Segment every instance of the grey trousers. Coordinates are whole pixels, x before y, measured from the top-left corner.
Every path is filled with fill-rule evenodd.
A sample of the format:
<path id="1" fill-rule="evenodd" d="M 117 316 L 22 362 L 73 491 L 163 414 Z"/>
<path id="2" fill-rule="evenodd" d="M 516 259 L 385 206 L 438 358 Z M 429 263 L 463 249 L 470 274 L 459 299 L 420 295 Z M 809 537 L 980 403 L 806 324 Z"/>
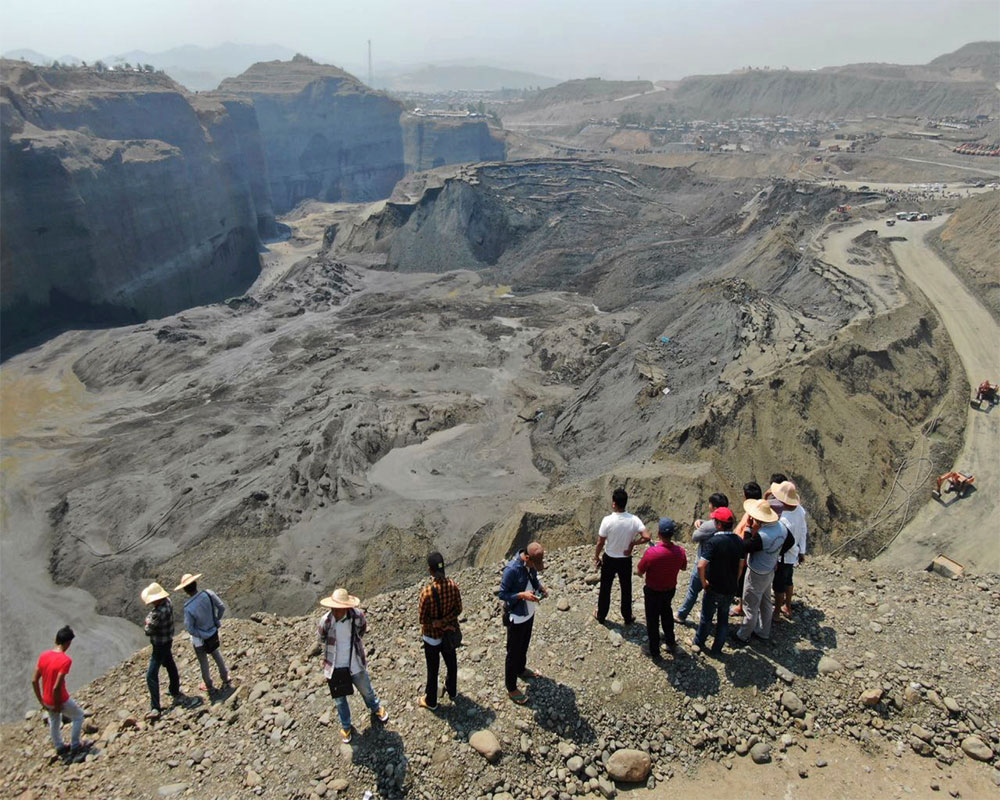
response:
<path id="1" fill-rule="evenodd" d="M 744 620 L 737 631 L 737 636 L 744 642 L 749 641 L 753 632 L 764 639 L 770 639 L 773 610 L 772 586 L 774 577 L 774 571 L 764 574 L 757 573 L 748 567 L 746 571 L 746 576 L 742 598 L 744 613 Z"/>
<path id="2" fill-rule="evenodd" d="M 63 741 L 61 728 L 63 716 L 72 721 L 71 736 L 71 745 L 75 747 L 79 746 L 85 716 L 84 711 L 74 700 L 69 699 L 62 704 L 61 712 L 48 711 L 51 738 L 54 746 L 57 750 L 63 747 Z"/>
<path id="3" fill-rule="evenodd" d="M 208 690 L 213 690 L 213 685 L 209 671 L 208 656 L 202 647 L 195 647 L 194 649 L 198 660 L 203 681 Z M 221 648 L 218 648 L 210 654 L 217 665 L 222 683 L 228 683 L 229 679 L 229 675 L 228 670 L 221 653 Z"/>

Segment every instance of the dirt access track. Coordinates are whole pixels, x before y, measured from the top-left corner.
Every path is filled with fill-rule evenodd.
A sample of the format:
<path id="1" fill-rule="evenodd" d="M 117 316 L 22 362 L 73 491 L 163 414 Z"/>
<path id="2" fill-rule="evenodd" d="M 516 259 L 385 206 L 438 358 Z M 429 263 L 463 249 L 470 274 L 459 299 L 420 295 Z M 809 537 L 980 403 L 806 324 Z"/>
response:
<path id="1" fill-rule="evenodd" d="M 885 567 L 922 568 L 941 552 L 978 572 L 1000 572 L 1000 536 L 994 523 L 1000 504 L 1000 411 L 968 407 L 964 447 L 953 468 L 976 476 L 975 491 L 961 500 L 946 494 L 941 502 L 930 497 L 934 477 L 914 489 L 918 501 L 920 492 L 926 492 L 927 502 L 878 559 Z M 846 261 L 845 247 L 865 230 L 877 230 L 880 237 L 897 239 L 889 244 L 902 275 L 934 305 L 957 351 L 971 386 L 977 386 L 985 377 L 994 382 L 1000 377 L 1000 327 L 983 305 L 929 246 L 927 238 L 947 218 L 943 217 L 934 226 L 926 223 L 900 223 L 891 228 L 882 222 L 861 222 L 832 234 L 825 243 L 825 258 L 835 263 Z"/>
<path id="2" fill-rule="evenodd" d="M 975 491 L 961 499 L 946 494 L 941 502 L 931 499 L 896 539 L 881 558 L 884 563 L 905 567 L 926 566 L 933 557 L 942 553 L 979 572 L 1000 572 L 1000 532 L 995 525 L 1000 508 L 1000 413 L 985 406 L 980 410 L 969 406 L 964 447 L 954 468 L 976 476 Z M 902 229 L 888 227 L 882 222 L 875 226 L 881 236 L 905 234 L 907 241 L 891 243 L 892 250 L 903 273 L 935 306 L 953 342 L 972 388 L 988 377 L 994 383 L 1000 378 L 1000 327 L 984 306 L 928 245 L 927 238 L 934 227 L 910 223 Z"/>

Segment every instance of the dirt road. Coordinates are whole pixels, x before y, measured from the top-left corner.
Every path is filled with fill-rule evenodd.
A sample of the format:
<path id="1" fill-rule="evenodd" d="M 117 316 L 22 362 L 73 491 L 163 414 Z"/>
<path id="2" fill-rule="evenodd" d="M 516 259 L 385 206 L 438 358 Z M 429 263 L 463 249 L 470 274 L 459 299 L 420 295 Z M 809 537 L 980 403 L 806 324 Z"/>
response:
<path id="1" fill-rule="evenodd" d="M 931 499 L 901 533 L 881 558 L 883 562 L 914 567 L 925 566 L 937 554 L 944 553 L 977 572 L 1000 572 L 1000 533 L 996 521 L 1000 506 L 1000 408 L 990 412 L 969 407 L 965 444 L 954 468 L 976 475 L 976 492 L 958 501 L 950 494 L 944 505 Z M 908 241 L 892 243 L 893 252 L 903 272 L 934 304 L 954 344 L 971 385 L 976 386 L 987 376 L 993 381 L 1000 379 L 1000 327 L 983 305 L 928 246 L 926 239 L 934 227 L 911 223 L 902 230 L 887 227 L 884 222 L 877 224 L 880 235 L 905 235 Z"/>
<path id="2" fill-rule="evenodd" d="M 896 279 L 882 266 L 852 260 L 848 251 L 854 238 L 866 230 L 876 229 L 882 237 L 905 237 L 905 241 L 891 242 L 892 250 L 903 276 L 926 296 L 938 312 L 959 355 L 970 385 L 976 386 L 987 376 L 994 382 L 1000 378 L 1000 327 L 982 304 L 927 244 L 927 236 L 948 218 L 944 216 L 934 223 L 901 223 L 889 228 L 884 222 L 863 222 L 842 228 L 824 237 L 822 258 L 872 287 L 874 308 L 881 314 L 904 301 Z M 1000 535 L 994 521 L 1000 509 L 1000 408 L 992 412 L 969 408 L 964 448 L 953 468 L 976 475 L 976 491 L 960 501 L 947 494 L 943 505 L 930 497 L 933 484 L 928 480 L 913 489 L 915 493 L 926 492 L 926 504 L 878 559 L 883 565 L 910 568 L 926 567 L 937 554 L 944 553 L 977 572 L 1000 572 Z M 923 502 L 917 493 L 914 499 Z"/>

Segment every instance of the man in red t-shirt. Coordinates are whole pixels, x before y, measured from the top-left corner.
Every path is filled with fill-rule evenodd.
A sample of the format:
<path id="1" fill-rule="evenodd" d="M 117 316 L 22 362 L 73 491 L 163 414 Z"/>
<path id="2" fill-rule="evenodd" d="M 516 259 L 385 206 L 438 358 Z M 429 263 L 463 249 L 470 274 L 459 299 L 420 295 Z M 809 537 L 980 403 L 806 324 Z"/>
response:
<path id="1" fill-rule="evenodd" d="M 659 628 L 661 623 L 668 651 L 673 655 L 676 651 L 676 642 L 674 632 L 674 622 L 671 604 L 676 589 L 678 572 L 687 568 L 687 559 L 685 550 L 671 541 L 677 529 L 674 520 L 667 518 L 661 518 L 658 525 L 659 541 L 645 551 L 637 566 L 637 574 L 646 578 L 644 589 L 644 602 L 647 630 L 649 641 L 647 652 L 655 660 L 660 659 L 660 645 Z"/>
<path id="2" fill-rule="evenodd" d="M 70 626 L 65 626 L 56 633 L 55 648 L 40 654 L 32 681 L 33 690 L 37 699 L 49 716 L 51 738 L 58 754 L 62 755 L 82 750 L 89 746 L 90 742 L 81 742 L 80 738 L 84 719 L 84 711 L 70 696 L 65 681 L 71 667 L 72 661 L 66 653 L 75 635 Z M 63 744 L 61 728 L 63 715 L 72 721 L 71 746 Z"/>

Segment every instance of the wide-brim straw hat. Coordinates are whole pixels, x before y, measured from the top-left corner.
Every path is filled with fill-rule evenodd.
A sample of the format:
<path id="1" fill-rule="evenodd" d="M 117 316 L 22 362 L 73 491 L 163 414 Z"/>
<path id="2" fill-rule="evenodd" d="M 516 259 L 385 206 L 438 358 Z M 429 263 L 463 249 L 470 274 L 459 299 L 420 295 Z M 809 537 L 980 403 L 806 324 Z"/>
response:
<path id="1" fill-rule="evenodd" d="M 334 608 L 347 609 L 359 607 L 361 600 L 357 597 L 349 594 L 345 588 L 338 588 L 328 597 L 324 597 L 319 601 L 321 606 L 328 608 Z"/>
<path id="2" fill-rule="evenodd" d="M 169 593 L 157 582 L 153 582 L 141 591 L 141 598 L 144 604 L 148 605 L 156 601 L 169 597 Z"/>
<path id="3" fill-rule="evenodd" d="M 175 591 L 181 590 L 188 585 L 196 581 L 203 576 L 201 573 L 195 574 L 185 573 L 182 577 L 180 583 L 175 587 Z"/>
<path id="4" fill-rule="evenodd" d="M 795 485 L 792 481 L 787 481 L 780 483 L 772 483 L 769 488 L 770 494 L 785 505 L 792 506 L 796 506 L 800 505 L 800 498 Z"/>
<path id="5" fill-rule="evenodd" d="M 767 500 L 748 499 L 744 501 L 743 506 L 744 511 L 751 517 L 763 523 L 770 523 L 777 522 L 779 518 L 778 514 L 770 505 Z"/>

